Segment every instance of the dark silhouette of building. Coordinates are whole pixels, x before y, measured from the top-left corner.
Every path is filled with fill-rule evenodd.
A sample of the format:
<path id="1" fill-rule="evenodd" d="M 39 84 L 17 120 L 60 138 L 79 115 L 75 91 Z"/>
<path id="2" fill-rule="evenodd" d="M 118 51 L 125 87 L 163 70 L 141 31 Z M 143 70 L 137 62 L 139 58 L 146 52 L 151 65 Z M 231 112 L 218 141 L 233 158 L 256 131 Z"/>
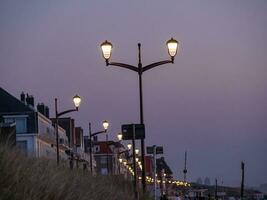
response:
<path id="1" fill-rule="evenodd" d="M 76 144 L 75 137 L 75 120 L 69 117 L 65 117 L 67 118 L 58 118 L 58 122 L 59 126 L 61 126 L 66 132 L 66 134 L 68 138 L 69 144 L 68 144 L 70 148 L 72 148 L 76 145 L 73 144 Z M 55 120 L 56 120 L 55 118 L 51 118 L 51 119 L 53 123 L 54 126 L 55 124 Z"/>

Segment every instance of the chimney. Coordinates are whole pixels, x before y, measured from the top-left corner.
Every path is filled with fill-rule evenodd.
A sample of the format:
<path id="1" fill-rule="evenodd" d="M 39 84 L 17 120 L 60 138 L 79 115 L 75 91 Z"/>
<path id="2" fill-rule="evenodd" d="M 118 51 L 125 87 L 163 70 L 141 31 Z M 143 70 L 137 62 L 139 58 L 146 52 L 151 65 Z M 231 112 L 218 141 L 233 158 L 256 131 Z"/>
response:
<path id="1" fill-rule="evenodd" d="M 23 91 L 20 96 L 21 101 L 24 103 L 25 103 L 25 95 Z"/>
<path id="2" fill-rule="evenodd" d="M 45 105 L 42 103 L 38 103 L 37 107 L 37 111 L 44 115 L 45 115 Z"/>
<path id="3" fill-rule="evenodd" d="M 44 109 L 45 113 L 45 115 L 48 119 L 49 117 L 49 107 L 47 106 L 46 105 Z"/>
<path id="4" fill-rule="evenodd" d="M 34 107 L 34 98 L 31 94 L 29 97 L 30 100 L 29 103 L 30 101 L 29 105 L 33 107 Z"/>
<path id="5" fill-rule="evenodd" d="M 29 105 L 30 101 L 29 103 L 30 99 L 29 101 L 29 96 L 27 92 L 26 97 L 26 104 Z"/>

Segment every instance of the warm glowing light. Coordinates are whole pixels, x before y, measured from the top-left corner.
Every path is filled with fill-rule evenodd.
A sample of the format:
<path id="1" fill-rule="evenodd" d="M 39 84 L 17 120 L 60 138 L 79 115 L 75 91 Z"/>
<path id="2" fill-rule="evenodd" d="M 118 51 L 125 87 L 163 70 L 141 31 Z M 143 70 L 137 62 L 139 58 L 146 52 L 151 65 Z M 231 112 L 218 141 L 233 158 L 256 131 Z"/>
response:
<path id="1" fill-rule="evenodd" d="M 101 44 L 102 53 L 103 57 L 107 60 L 111 57 L 112 45 L 111 43 L 106 40 L 106 41 Z"/>
<path id="2" fill-rule="evenodd" d="M 171 39 L 167 41 L 167 46 L 169 55 L 173 58 L 176 54 L 177 53 L 178 45 L 179 44 L 178 41 L 177 41 L 172 38 Z"/>
<path id="3" fill-rule="evenodd" d="M 118 133 L 117 136 L 118 140 L 121 141 L 122 139 L 122 133 Z"/>
<path id="4" fill-rule="evenodd" d="M 123 159 L 121 158 L 119 158 L 119 162 L 122 163 Z"/>
<path id="5" fill-rule="evenodd" d="M 129 150 L 132 148 L 132 144 L 130 143 L 128 143 L 127 146 Z"/>
<path id="6" fill-rule="evenodd" d="M 137 163 L 139 160 L 139 158 L 134 159 L 136 160 Z"/>
<path id="7" fill-rule="evenodd" d="M 102 122 L 104 123 L 102 124 L 104 128 L 104 130 L 107 130 L 109 126 L 108 120 L 107 122 L 106 120 Z"/>
<path id="8" fill-rule="evenodd" d="M 81 100 L 80 96 L 76 95 L 73 97 L 73 101 L 76 108 L 78 108 L 80 106 Z"/>
<path id="9" fill-rule="evenodd" d="M 127 165 L 127 162 L 125 161 L 122 163 L 125 165 Z"/>
<path id="10" fill-rule="evenodd" d="M 135 149 L 135 154 L 139 155 L 137 154 L 139 154 L 139 149 Z"/>

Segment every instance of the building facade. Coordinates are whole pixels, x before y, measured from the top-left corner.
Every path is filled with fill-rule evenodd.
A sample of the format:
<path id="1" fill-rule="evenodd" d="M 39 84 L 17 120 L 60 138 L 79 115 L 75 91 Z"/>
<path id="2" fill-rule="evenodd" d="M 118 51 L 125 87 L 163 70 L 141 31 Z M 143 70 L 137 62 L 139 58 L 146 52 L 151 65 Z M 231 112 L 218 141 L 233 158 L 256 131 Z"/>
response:
<path id="1" fill-rule="evenodd" d="M 15 123 L 16 127 L 16 147 L 28 155 L 38 157 L 45 157 L 51 159 L 56 159 L 56 140 L 55 129 L 52 122 L 49 118 L 49 112 L 45 112 L 41 113 L 43 111 L 35 109 L 34 104 L 34 100 L 33 96 L 26 95 L 22 92 L 20 100 L 10 94 L 6 91 L 0 87 L 0 117 L 4 123 Z M 64 160 L 68 158 L 65 152 L 67 149 L 68 139 L 66 136 L 65 130 L 59 126 L 59 141 L 60 159 Z"/>

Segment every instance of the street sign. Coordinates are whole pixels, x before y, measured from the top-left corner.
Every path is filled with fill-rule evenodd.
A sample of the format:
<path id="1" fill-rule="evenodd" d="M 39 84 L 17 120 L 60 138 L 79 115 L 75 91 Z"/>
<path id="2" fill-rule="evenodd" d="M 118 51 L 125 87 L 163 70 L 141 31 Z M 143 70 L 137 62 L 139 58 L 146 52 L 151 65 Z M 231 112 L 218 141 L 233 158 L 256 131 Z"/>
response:
<path id="1" fill-rule="evenodd" d="M 122 126 L 122 140 L 132 140 L 133 138 L 133 127 L 135 127 L 135 139 L 145 139 L 145 128 L 144 124 L 125 124 L 123 125 Z"/>
<path id="2" fill-rule="evenodd" d="M 161 146 L 157 146 L 156 149 L 156 154 L 163 154 L 163 147 Z M 147 146 L 147 154 L 153 154 L 153 149 L 154 147 L 153 146 L 149 146 L 148 148 Z"/>
<path id="3" fill-rule="evenodd" d="M 156 154 L 163 154 L 163 147 L 161 146 L 157 146 L 156 149 Z"/>
<path id="4" fill-rule="evenodd" d="M 147 154 L 153 154 L 153 146 L 149 146 L 151 147 L 147 147 Z"/>

